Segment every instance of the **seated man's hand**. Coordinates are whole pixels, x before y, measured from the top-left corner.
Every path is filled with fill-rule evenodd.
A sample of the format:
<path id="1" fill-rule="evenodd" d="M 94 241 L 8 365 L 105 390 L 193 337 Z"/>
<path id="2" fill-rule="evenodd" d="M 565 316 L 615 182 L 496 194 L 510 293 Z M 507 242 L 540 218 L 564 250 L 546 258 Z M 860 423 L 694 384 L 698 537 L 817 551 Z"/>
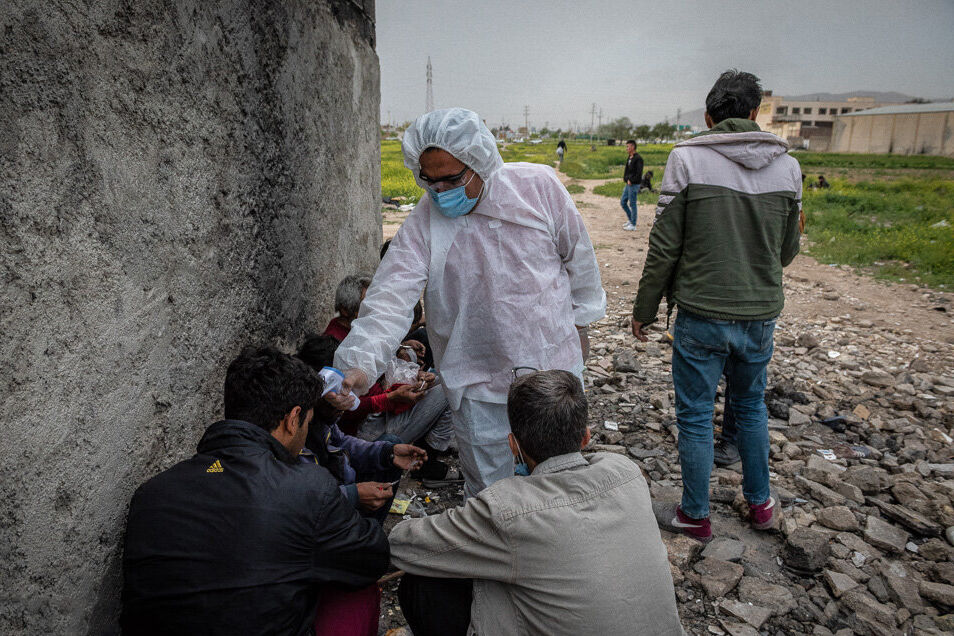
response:
<path id="1" fill-rule="evenodd" d="M 364 509 L 371 511 L 381 508 L 392 496 L 391 484 L 382 482 L 363 482 L 356 484 L 359 500 L 359 505 Z"/>
<path id="2" fill-rule="evenodd" d="M 433 386 L 436 381 L 436 374 L 421 369 L 417 375 L 417 382 L 422 383 L 418 385 L 419 390 L 425 391 Z"/>
<path id="3" fill-rule="evenodd" d="M 330 392 L 324 396 L 325 401 L 332 405 L 337 410 L 345 411 L 350 409 L 353 405 L 354 401 L 358 399 L 354 394 L 341 394 L 333 392 Z"/>
<path id="4" fill-rule="evenodd" d="M 394 465 L 404 470 L 414 470 L 420 467 L 427 459 L 427 453 L 421 448 L 408 444 L 397 444 L 393 447 L 394 461 Z"/>
<path id="5" fill-rule="evenodd" d="M 644 329 L 643 323 L 637 321 L 633 318 L 631 321 L 631 326 L 633 335 L 641 342 L 648 342 L 648 335 Z"/>
<path id="6" fill-rule="evenodd" d="M 397 404 L 416 404 L 424 396 L 424 392 L 420 389 L 420 385 L 406 385 L 401 385 L 387 393 L 388 400 Z"/>

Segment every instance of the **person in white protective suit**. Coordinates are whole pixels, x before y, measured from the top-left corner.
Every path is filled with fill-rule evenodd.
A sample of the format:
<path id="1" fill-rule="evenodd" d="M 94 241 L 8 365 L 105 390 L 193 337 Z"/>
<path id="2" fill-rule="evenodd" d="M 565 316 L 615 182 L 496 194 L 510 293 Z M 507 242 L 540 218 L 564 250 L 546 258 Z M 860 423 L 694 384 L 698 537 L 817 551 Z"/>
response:
<path id="1" fill-rule="evenodd" d="M 403 145 L 404 163 L 427 192 L 402 225 L 374 276 L 351 330 L 336 352 L 334 366 L 347 372 L 340 395 L 328 395 L 344 409 L 380 375 L 411 325 L 414 307 L 423 291 L 427 330 L 436 365 L 451 407 L 467 497 L 496 481 L 514 475 L 514 461 L 508 443 L 507 393 L 517 368 L 564 369 L 581 377 L 588 348 L 586 325 L 605 316 L 606 300 L 595 255 L 581 215 L 551 166 L 503 162 L 490 131 L 476 113 L 458 107 L 422 114 L 404 134 Z"/>

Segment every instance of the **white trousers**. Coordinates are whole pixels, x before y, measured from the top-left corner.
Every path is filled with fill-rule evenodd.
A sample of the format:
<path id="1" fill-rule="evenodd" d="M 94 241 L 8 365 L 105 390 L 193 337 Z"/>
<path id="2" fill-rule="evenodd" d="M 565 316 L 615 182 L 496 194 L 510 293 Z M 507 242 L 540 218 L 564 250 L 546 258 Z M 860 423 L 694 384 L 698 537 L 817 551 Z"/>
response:
<path id="1" fill-rule="evenodd" d="M 508 436 L 510 429 L 506 404 L 491 403 L 462 398 L 459 410 L 452 410 L 452 419 L 458 443 L 461 469 L 465 480 L 464 491 L 466 497 L 472 497 L 488 486 L 497 481 L 514 475 L 514 459 L 508 443 Z"/>

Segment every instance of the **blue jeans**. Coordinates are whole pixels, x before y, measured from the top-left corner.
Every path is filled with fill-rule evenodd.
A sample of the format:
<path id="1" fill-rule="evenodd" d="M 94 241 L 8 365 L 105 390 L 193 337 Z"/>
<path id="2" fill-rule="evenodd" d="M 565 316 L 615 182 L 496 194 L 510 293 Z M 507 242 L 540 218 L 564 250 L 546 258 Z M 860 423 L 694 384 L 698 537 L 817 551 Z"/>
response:
<path id="1" fill-rule="evenodd" d="M 682 511 L 691 518 L 706 518 L 709 514 L 709 483 L 713 462 L 713 405 L 720 377 L 724 374 L 731 389 L 731 407 L 737 430 L 737 445 L 741 456 L 743 471 L 743 494 L 750 505 L 762 504 L 769 499 L 769 443 L 764 392 L 766 384 L 766 367 L 773 354 L 773 338 L 776 320 L 718 320 L 705 318 L 680 310 L 674 325 L 672 368 L 679 436 L 678 445 L 683 484 Z"/>
<path id="2" fill-rule="evenodd" d="M 620 202 L 629 222 L 635 226 L 637 221 L 637 198 L 640 188 L 639 184 L 628 185 L 624 184 L 623 192 Z"/>

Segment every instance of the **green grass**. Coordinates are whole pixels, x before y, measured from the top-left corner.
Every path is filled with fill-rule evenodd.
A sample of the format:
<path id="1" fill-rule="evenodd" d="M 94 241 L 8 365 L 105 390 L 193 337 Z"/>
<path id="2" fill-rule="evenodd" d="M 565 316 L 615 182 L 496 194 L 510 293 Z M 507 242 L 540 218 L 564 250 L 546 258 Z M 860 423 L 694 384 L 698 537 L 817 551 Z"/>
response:
<path id="1" fill-rule="evenodd" d="M 885 155 L 863 154 L 824 153 L 797 151 L 792 153 L 803 168 L 828 167 L 842 169 L 919 169 L 954 170 L 954 158 L 922 155 Z"/>
<path id="2" fill-rule="evenodd" d="M 411 172 L 403 164 L 403 159 L 400 141 L 381 141 L 381 189 L 382 197 L 391 198 L 401 196 L 406 197 L 408 203 L 416 203 L 423 194 L 423 190 L 417 185 Z"/>
<path id="3" fill-rule="evenodd" d="M 595 145 L 595 149 L 591 149 L 591 144 L 584 142 L 569 142 L 565 157 L 560 169 L 570 177 L 580 179 L 604 179 L 622 176 L 623 169 L 627 155 L 625 146 L 617 146 Z M 525 161 L 557 166 L 556 141 L 538 144 L 521 143 L 508 145 L 501 153 L 505 161 Z M 646 165 L 664 165 L 672 145 L 664 144 L 647 144 L 639 146 L 638 151 L 643 158 Z"/>
<path id="4" fill-rule="evenodd" d="M 845 264 L 863 269 L 877 277 L 944 288 L 954 287 L 954 181 L 950 177 L 954 167 L 954 158 L 927 156 L 832 154 L 798 151 L 793 153 L 808 176 L 806 183 L 814 181 L 818 173 L 824 173 L 833 186 L 828 190 L 805 190 L 803 203 L 807 218 L 807 252 L 822 263 Z M 597 145 L 594 151 L 586 142 L 570 142 L 561 170 L 573 179 L 606 179 L 611 181 L 593 188 L 594 193 L 619 199 L 623 186 L 621 176 L 626 156 L 625 147 Z M 384 141 L 381 146 L 382 168 L 382 195 L 386 197 L 405 196 L 409 202 L 416 202 L 423 193 L 403 164 L 399 141 Z M 525 161 L 556 166 L 555 141 L 539 144 L 511 144 L 501 153 L 505 161 Z M 654 172 L 653 184 L 658 189 L 671 145 L 646 145 L 638 147 L 647 169 Z M 655 204 L 658 193 L 641 192 L 638 201 L 643 204 Z M 573 195 L 585 192 L 583 185 L 570 183 L 567 190 Z"/>
<path id="5" fill-rule="evenodd" d="M 663 168 L 659 166 L 650 166 L 649 169 L 653 170 L 654 174 L 653 179 L 653 185 L 656 190 L 655 194 L 647 190 L 642 190 L 638 195 L 637 199 L 640 204 L 656 204 L 659 194 L 658 192 L 663 172 Z M 594 186 L 593 193 L 617 199 L 621 198 L 623 190 L 623 182 L 620 178 L 595 187 Z"/>
<path id="6" fill-rule="evenodd" d="M 872 181 L 853 183 L 837 180 L 829 190 L 806 190 L 803 203 L 807 219 L 806 230 L 810 241 L 806 251 L 821 262 L 844 264 L 867 269 L 877 277 L 925 284 L 936 287 L 954 286 L 954 180 L 908 178 L 891 181 Z"/>

